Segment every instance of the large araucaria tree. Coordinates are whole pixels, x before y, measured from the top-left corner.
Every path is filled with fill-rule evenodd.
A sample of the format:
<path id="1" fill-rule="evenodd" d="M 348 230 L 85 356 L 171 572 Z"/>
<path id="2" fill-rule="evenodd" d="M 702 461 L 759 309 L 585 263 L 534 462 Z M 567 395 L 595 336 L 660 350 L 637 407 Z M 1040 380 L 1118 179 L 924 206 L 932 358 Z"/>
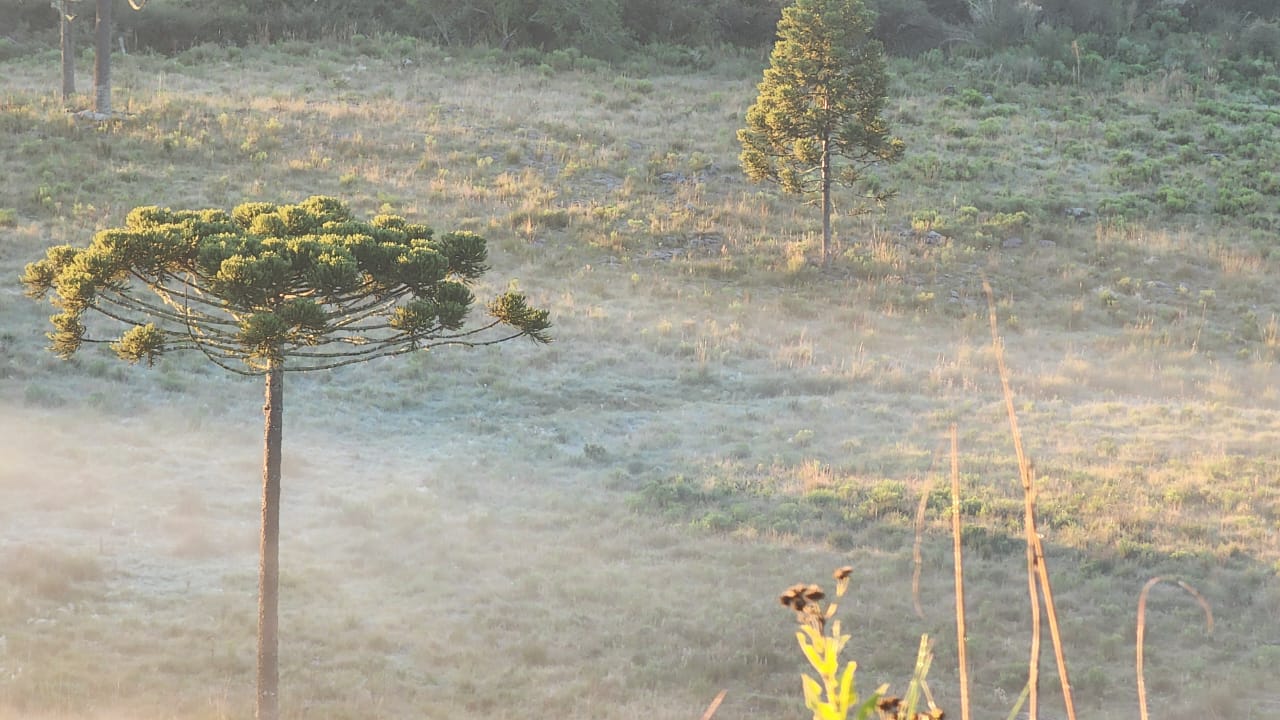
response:
<path id="1" fill-rule="evenodd" d="M 822 209 L 822 261 L 829 260 L 831 240 L 832 186 L 857 186 L 870 165 L 897 160 L 904 151 L 903 141 L 891 135 L 881 115 L 888 91 L 883 45 L 872 37 L 873 19 L 862 0 L 799 0 L 784 9 L 777 30 L 778 38 L 758 89 L 758 97 L 746 114 L 746 127 L 737 132 L 742 148 L 740 160 L 749 179 L 775 182 L 788 194 L 819 195 Z M 882 201 L 886 195 L 871 193 L 868 198 Z"/>
<path id="2" fill-rule="evenodd" d="M 27 265 L 22 281 L 32 299 L 48 297 L 59 312 L 52 316 L 51 350 L 67 359 L 88 343 L 107 343 L 122 360 L 151 364 L 170 351 L 195 350 L 229 372 L 265 376 L 265 433 L 259 583 L 257 718 L 268 720 L 278 718 L 278 564 L 283 386 L 285 373 L 322 370 L 444 345 L 482 346 L 522 337 L 548 343 L 548 312 L 530 306 L 523 295 L 509 291 L 487 303 L 487 317 L 471 326 L 466 322 L 475 300 L 468 286 L 486 271 L 486 241 L 471 232 L 455 232 L 437 236 L 429 227 L 386 214 L 360 221 L 340 200 L 315 196 L 295 205 L 247 203 L 232 210 L 177 210 L 143 206 L 130 212 L 123 227 L 99 231 L 86 249 L 63 245 L 48 249 L 45 259 Z"/>

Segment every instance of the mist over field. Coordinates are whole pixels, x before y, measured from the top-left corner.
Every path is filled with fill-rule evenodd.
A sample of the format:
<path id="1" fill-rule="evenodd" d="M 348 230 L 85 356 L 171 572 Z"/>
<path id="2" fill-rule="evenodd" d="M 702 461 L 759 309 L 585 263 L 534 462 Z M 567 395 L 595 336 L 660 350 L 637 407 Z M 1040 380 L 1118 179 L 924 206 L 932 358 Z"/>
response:
<path id="1" fill-rule="evenodd" d="M 938 20 L 939 47 L 890 57 L 886 121 L 908 148 L 900 162 L 876 167 L 867 181 L 895 196 L 859 215 L 851 195 L 838 195 L 832 262 L 818 260 L 822 220 L 813 206 L 742 177 L 737 137 L 767 58 L 756 36 L 713 38 L 694 48 L 619 39 L 625 57 L 532 43 L 521 27 L 506 48 L 481 19 L 453 19 L 480 47 L 298 24 L 311 16 L 271 18 L 296 35 L 273 45 L 239 37 L 160 50 L 146 44 L 172 12 L 123 21 L 130 52 L 113 57 L 116 117 L 100 122 L 63 111 L 49 29 L 23 17 L 0 54 L 0 310 L 0 720 L 206 720 L 252 716 L 263 445 L 263 380 L 226 373 L 195 352 L 128 366 L 104 346 L 86 346 L 66 362 L 47 351 L 50 305 L 23 297 L 22 269 L 59 243 L 81 247 L 140 205 L 199 209 L 337 196 L 362 219 L 382 214 L 486 237 L 492 267 L 474 287 L 481 301 L 512 288 L 551 312 L 553 344 L 440 349 L 285 379 L 280 566 L 282 718 L 696 718 L 725 690 L 716 718 L 806 718 L 795 617 L 777 599 L 794 582 L 831 584 L 833 568 L 855 568 L 840 610 L 860 691 L 905 692 L 922 633 L 934 643 L 929 687 L 948 717 L 960 717 L 952 560 L 949 429 L 957 427 L 974 717 L 1007 717 L 1027 681 L 1030 632 L 1022 492 L 989 323 L 993 308 L 1023 439 L 1036 472 L 1037 514 L 1080 717 L 1134 718 L 1137 593 L 1156 575 L 1146 615 L 1146 686 L 1153 718 L 1265 718 L 1280 710 L 1274 678 L 1280 644 L 1280 299 L 1273 291 L 1280 209 L 1276 19 L 1263 13 L 1222 27 L 1159 2 L 1119 40 L 1109 15 L 1071 31 L 1055 2 L 1017 44 L 982 35 L 990 27 L 933 2 L 897 8 Z M 742 25 L 710 25 L 729 5 L 687 8 L 690 27 L 757 32 L 764 3 L 742 3 Z M 1045 637 L 1040 718 L 1062 718 L 1062 694 Z M 1175 581 L 1193 586 L 1213 609 L 1210 635 L 1201 608 Z"/>

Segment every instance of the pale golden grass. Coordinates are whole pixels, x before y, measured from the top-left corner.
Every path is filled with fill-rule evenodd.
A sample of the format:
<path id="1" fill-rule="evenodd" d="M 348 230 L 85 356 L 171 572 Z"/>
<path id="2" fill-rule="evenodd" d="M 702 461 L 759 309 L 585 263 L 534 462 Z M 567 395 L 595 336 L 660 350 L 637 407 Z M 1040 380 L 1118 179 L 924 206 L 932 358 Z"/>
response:
<path id="1" fill-rule="evenodd" d="M 1091 140 L 1090 127 L 1014 115 L 999 161 L 1017 169 L 935 189 L 905 171 L 887 215 L 838 219 L 845 269 L 823 274 L 805 260 L 817 219 L 812 209 L 740 179 L 733 137 L 755 82 L 733 74 L 654 76 L 649 91 L 613 74 L 559 74 L 453 58 L 426 47 L 412 70 L 326 48 L 315 61 L 257 49 L 201 67 L 133 55 L 118 62 L 119 106 L 132 114 L 101 130 L 65 119 L 55 100 L 56 64 L 21 61 L 3 74 L 0 207 L 19 212 L 0 246 L 0 274 L 12 279 L 50 243 L 82 241 L 138 204 L 205 207 L 338 193 L 361 212 L 398 211 L 443 230 L 467 226 L 490 238 L 494 270 L 481 297 L 513 278 L 554 316 L 556 345 L 473 353 L 442 352 L 291 381 L 287 388 L 283 608 L 284 706 L 297 717 L 485 717 L 518 705 L 531 717 L 694 718 L 721 689 L 729 689 L 716 717 L 800 717 L 789 638 L 770 598 L 801 566 L 822 569 L 853 560 L 866 584 L 846 600 L 857 658 L 871 685 L 906 676 L 922 628 L 938 640 L 931 682 L 943 707 L 956 707 L 951 621 L 949 517 L 927 513 L 921 549 L 923 623 L 910 622 L 910 516 L 944 459 L 943 432 L 957 422 L 970 526 L 997 538 L 1017 533 L 1021 506 L 978 285 L 981 270 L 992 276 L 1025 438 L 1038 462 L 1041 511 L 1083 715 L 1129 718 L 1133 583 L 1164 569 L 1203 574 L 1206 595 L 1237 598 L 1215 649 L 1176 631 L 1151 656 L 1152 705 L 1173 718 L 1254 709 L 1275 654 L 1247 629 L 1275 616 L 1277 601 L 1276 366 L 1266 352 L 1279 306 L 1250 282 L 1276 274 L 1275 262 L 1218 234 L 1063 222 L 1056 245 L 1006 251 L 902 239 L 912 212 L 963 205 L 1000 187 L 1036 187 L 1039 172 L 1055 172 L 1064 198 L 1093 192 L 1098 166 L 1042 156 L 1028 144 Z M 65 364 L 43 353 L 46 309 L 24 300 L 13 283 L 0 288 L 4 548 L 22 556 L 12 587 L 51 587 L 4 606 L 0 668 L 0 709 L 12 717 L 240 718 L 249 708 L 261 389 L 208 371 L 199 358 L 173 358 L 155 370 L 122 367 L 96 350 Z M 973 713 L 1003 716 L 1026 683 L 1024 616 L 1016 559 L 979 535 L 968 552 Z M 841 525 L 843 554 L 785 525 L 739 524 L 725 537 L 688 527 L 690 518 L 627 502 L 637 488 L 677 475 L 704 489 L 739 483 L 746 517 L 819 491 L 882 487 L 888 498 Z M 895 100 L 911 147 L 949 161 L 969 151 L 942 137 L 951 111 L 925 92 Z M 1258 341 L 1240 342 L 1241 307 L 1255 306 Z M 47 558 L 51 579 L 35 576 L 30 558 Z"/>

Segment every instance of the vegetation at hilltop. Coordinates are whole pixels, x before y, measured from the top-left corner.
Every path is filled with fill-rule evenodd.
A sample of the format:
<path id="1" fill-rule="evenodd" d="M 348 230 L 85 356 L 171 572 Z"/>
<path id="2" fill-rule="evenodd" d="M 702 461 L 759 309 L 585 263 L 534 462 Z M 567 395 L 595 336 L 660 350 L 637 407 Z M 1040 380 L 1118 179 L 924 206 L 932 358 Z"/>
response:
<path id="1" fill-rule="evenodd" d="M 245 1 L 210 3 L 187 0 L 154 0 L 144 13 L 116 13 L 119 33 L 129 48 L 173 55 L 201 44 L 239 45 L 286 40 L 312 40 L 337 37 L 349 41 L 388 35 L 410 36 L 448 47 L 490 47 L 512 52 L 527 62 L 535 62 L 541 52 L 572 51 L 588 57 L 621 62 L 641 47 L 653 47 L 670 62 L 703 67 L 711 60 L 707 48 L 726 46 L 761 48 L 771 45 L 784 0 L 536 0 L 399 0 L 359 3 L 336 0 Z M 975 48 L 979 53 L 998 53 L 1010 47 L 1031 46 L 1051 66 L 1060 61 L 1069 72 L 1072 58 L 1058 45 L 1076 40 L 1082 54 L 1125 55 L 1125 63 L 1173 62 L 1198 44 L 1211 43 L 1213 52 L 1248 61 L 1259 55 L 1274 61 L 1280 54 L 1280 8 L 1268 0 L 1057 0 L 871 0 L 867 3 L 877 17 L 875 34 L 893 52 L 911 56 L 933 49 Z M 0 0 L 0 16 L 14 21 L 6 37 L 0 39 L 0 54 L 23 52 L 36 46 L 32 33 L 53 37 L 58 19 L 46 0 Z"/>

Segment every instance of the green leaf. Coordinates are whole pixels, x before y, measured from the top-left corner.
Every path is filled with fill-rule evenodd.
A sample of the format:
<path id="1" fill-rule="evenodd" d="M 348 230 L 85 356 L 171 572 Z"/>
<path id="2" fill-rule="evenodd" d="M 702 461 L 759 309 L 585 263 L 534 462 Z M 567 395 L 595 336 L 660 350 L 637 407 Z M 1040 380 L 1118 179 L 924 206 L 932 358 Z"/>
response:
<path id="1" fill-rule="evenodd" d="M 541 343 L 548 343 L 552 340 L 546 332 L 551 326 L 548 310 L 531 307 L 522 293 L 508 292 L 492 300 L 487 308 L 490 314 L 499 320 L 520 330 L 534 341 Z"/>
<path id="2" fill-rule="evenodd" d="M 65 312 L 51 316 L 50 320 L 56 331 L 46 334 L 52 343 L 50 349 L 61 358 L 66 359 L 75 353 L 81 346 L 86 329 L 80 319 L 80 312 Z"/>
<path id="3" fill-rule="evenodd" d="M 435 298 L 439 321 L 442 327 L 448 330 L 456 330 L 460 329 L 474 299 L 470 289 L 458 282 L 444 281 L 435 288 Z"/>
<path id="4" fill-rule="evenodd" d="M 445 278 L 447 267 L 447 261 L 441 253 L 425 248 L 411 248 L 401 254 L 397 261 L 396 274 L 399 282 L 417 293 L 425 292 Z"/>
<path id="5" fill-rule="evenodd" d="M 449 272 L 467 280 L 475 279 L 487 271 L 487 247 L 484 239 L 474 233 L 462 231 L 445 234 L 439 241 L 440 251 L 447 257 Z"/>
<path id="6" fill-rule="evenodd" d="M 880 699 L 884 696 L 888 689 L 888 685 L 884 684 L 858 707 L 854 716 L 855 720 L 867 720 L 878 716 L 877 705 Z"/>
<path id="7" fill-rule="evenodd" d="M 253 359 L 275 361 L 282 359 L 282 349 L 289 336 L 289 326 L 275 312 L 259 312 L 242 319 L 237 340 L 248 352 L 249 357 Z"/>
<path id="8" fill-rule="evenodd" d="M 311 196 L 298 205 L 303 209 L 314 219 L 314 221 L 321 226 L 331 223 L 341 223 L 351 220 L 352 215 L 348 207 L 336 198 L 324 196 Z"/>
<path id="9" fill-rule="evenodd" d="M 277 208 L 275 204 L 263 202 L 248 202 L 235 207 L 232 211 L 231 216 L 234 221 L 241 227 L 245 229 L 251 228 L 255 219 L 260 216 L 274 214 Z"/>
<path id="10" fill-rule="evenodd" d="M 323 252 L 313 259 L 310 268 L 305 272 L 306 281 L 315 288 L 322 296 L 330 297 L 352 291 L 360 285 L 359 265 L 345 248 L 338 247 Z"/>
<path id="11" fill-rule="evenodd" d="M 287 301 L 276 311 L 279 317 L 288 327 L 297 329 L 304 335 L 315 335 L 325 332 L 327 325 L 327 317 L 323 306 L 315 301 L 307 298 L 295 298 Z"/>
<path id="12" fill-rule="evenodd" d="M 423 333 L 433 328 L 438 320 L 438 309 L 436 304 L 429 300 L 415 299 L 395 309 L 389 322 L 392 327 L 403 332 L 416 335 Z"/>
<path id="13" fill-rule="evenodd" d="M 165 351 L 165 334 L 152 323 L 140 326 L 136 326 L 128 331 L 116 342 L 110 345 L 111 349 L 121 358 L 131 363 L 136 363 L 145 358 L 149 365 L 153 365 L 156 359 Z"/>
<path id="14" fill-rule="evenodd" d="M 41 260 L 26 265 L 20 280 L 25 287 L 24 293 L 31 299 L 42 299 L 53 286 L 53 282 L 58 269 L 48 260 Z"/>

